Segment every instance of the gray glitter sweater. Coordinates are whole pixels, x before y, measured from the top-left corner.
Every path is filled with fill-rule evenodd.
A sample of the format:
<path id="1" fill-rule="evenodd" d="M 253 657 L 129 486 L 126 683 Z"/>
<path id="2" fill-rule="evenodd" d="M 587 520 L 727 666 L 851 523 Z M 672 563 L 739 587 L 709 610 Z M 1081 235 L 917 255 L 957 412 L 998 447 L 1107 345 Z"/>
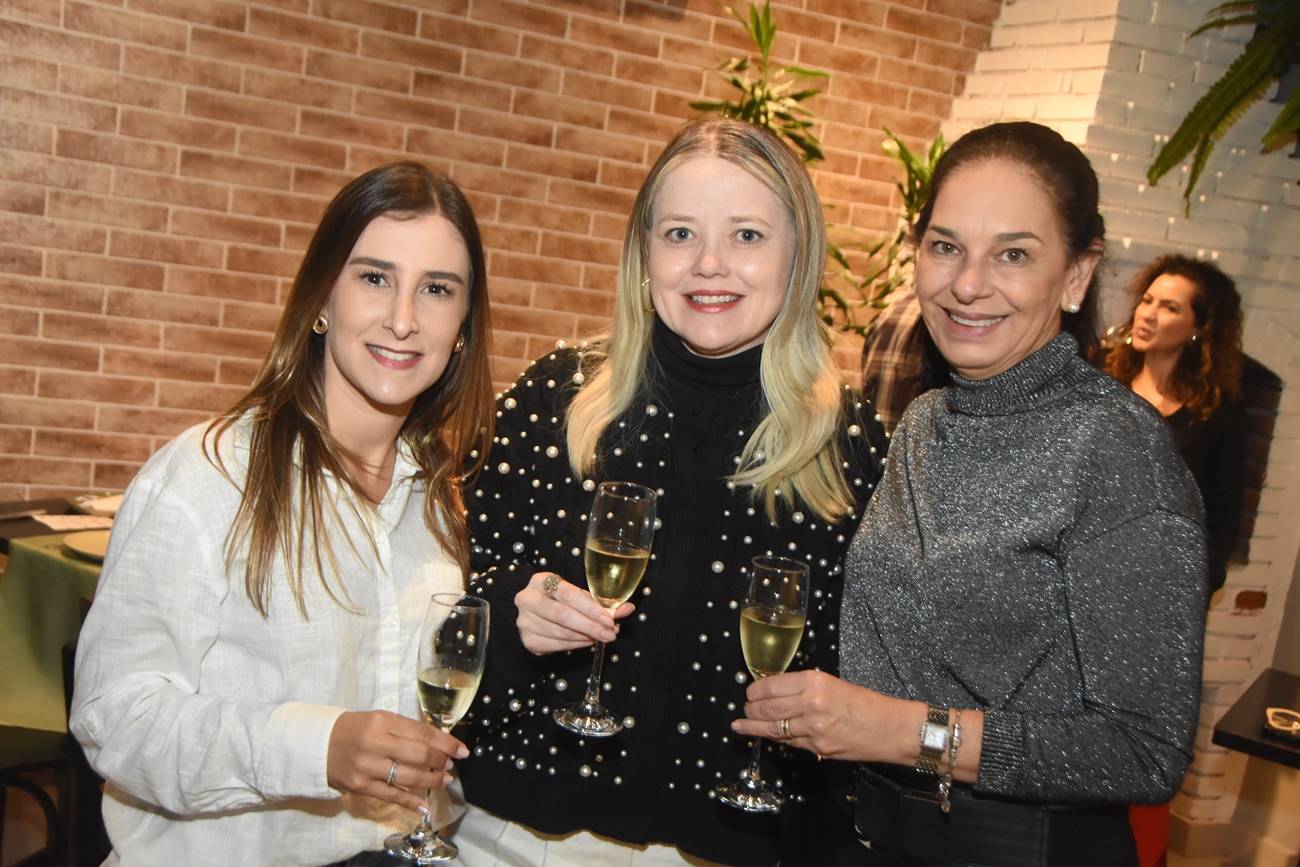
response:
<path id="1" fill-rule="evenodd" d="M 1020 364 L 986 381 L 963 380 L 921 396 L 910 406 L 893 438 L 886 473 L 849 549 L 841 620 L 841 673 L 847 679 L 886 694 L 987 711 L 976 790 L 1036 802 L 1160 802 L 1173 796 L 1190 760 L 1199 703 L 1206 564 L 1205 537 L 1197 488 L 1158 417 L 1131 391 L 1080 360 L 1073 337 L 1063 333 Z"/>

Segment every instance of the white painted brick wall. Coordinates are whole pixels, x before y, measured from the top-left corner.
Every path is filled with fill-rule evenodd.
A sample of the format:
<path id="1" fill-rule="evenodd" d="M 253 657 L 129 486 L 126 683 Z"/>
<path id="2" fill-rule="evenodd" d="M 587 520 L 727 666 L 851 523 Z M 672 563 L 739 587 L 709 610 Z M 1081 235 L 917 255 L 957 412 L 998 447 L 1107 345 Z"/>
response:
<path id="1" fill-rule="evenodd" d="M 1126 281 L 1154 256 L 1173 251 L 1212 259 L 1238 280 L 1246 308 L 1246 350 L 1289 382 L 1300 381 L 1300 164 L 1283 153 L 1259 154 L 1259 136 L 1278 111 L 1276 105 L 1257 105 L 1220 144 L 1200 182 L 1191 218 L 1184 218 L 1180 192 L 1187 172 L 1175 170 L 1153 187 L 1146 180 L 1147 166 L 1189 109 L 1236 57 L 1250 33 L 1240 29 L 1188 38 L 1217 0 L 1007 0 L 993 29 L 990 48 L 981 53 L 943 133 L 951 140 L 970 128 L 998 120 L 1037 118 L 1083 146 L 1098 171 L 1110 238 L 1103 309 L 1115 320 L 1127 314 Z M 1225 590 L 1215 596 L 1207 624 L 1204 693 L 1193 766 L 1172 809 L 1189 822 L 1230 823 L 1246 763 L 1241 755 L 1210 744 L 1211 727 L 1271 660 L 1300 544 L 1300 389 L 1284 391 L 1249 564 L 1231 568 Z M 1265 608 L 1245 612 L 1236 607 L 1236 594 L 1244 589 L 1267 592 Z"/>

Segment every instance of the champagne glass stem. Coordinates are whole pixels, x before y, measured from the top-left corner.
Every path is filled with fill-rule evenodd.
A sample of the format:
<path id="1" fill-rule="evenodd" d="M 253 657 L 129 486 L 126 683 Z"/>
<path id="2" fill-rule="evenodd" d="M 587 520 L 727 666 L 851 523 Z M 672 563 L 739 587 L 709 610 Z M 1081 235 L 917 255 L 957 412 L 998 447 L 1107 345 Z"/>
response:
<path id="1" fill-rule="evenodd" d="M 760 761 L 763 738 L 759 735 L 755 740 L 748 768 L 748 775 L 751 782 L 757 782 L 761 779 L 760 768 Z"/>
<path id="2" fill-rule="evenodd" d="M 604 655 L 606 646 L 605 642 L 597 642 L 593 662 L 592 670 L 588 680 L 584 700 L 587 705 L 595 707 L 599 705 L 600 684 L 603 673 Z"/>

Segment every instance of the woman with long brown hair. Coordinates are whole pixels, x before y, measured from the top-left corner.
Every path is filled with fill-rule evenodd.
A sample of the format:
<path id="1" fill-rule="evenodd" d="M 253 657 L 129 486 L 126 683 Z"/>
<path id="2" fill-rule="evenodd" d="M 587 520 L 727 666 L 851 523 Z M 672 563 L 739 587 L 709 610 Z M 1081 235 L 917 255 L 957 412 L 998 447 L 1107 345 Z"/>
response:
<path id="1" fill-rule="evenodd" d="M 421 793 L 446 786 L 451 758 L 466 755 L 464 745 L 419 720 L 415 673 L 417 629 L 430 593 L 463 587 L 469 545 L 459 485 L 491 428 L 487 296 L 482 246 L 470 206 L 451 181 L 411 162 L 377 167 L 352 181 L 329 204 L 305 255 L 261 373 L 245 396 L 217 420 L 186 431 L 154 455 L 130 485 L 118 515 L 96 598 L 80 639 L 71 729 L 107 782 L 103 811 L 117 863 L 321 865 L 380 847 L 385 836 L 410 824 L 409 810 L 427 810 Z M 441 794 L 430 803 L 448 819 L 448 801 Z"/>
<path id="2" fill-rule="evenodd" d="M 1240 297 L 1231 278 L 1214 264 L 1174 253 L 1156 258 L 1132 279 L 1134 305 L 1126 338 L 1109 347 L 1103 360 L 1103 369 L 1150 403 L 1171 428 L 1177 447 L 1197 481 L 1204 505 L 1208 538 L 1210 591 L 1222 587 L 1240 518 L 1246 454 L 1246 417 L 1240 405 L 1242 358 L 1242 315 Z"/>

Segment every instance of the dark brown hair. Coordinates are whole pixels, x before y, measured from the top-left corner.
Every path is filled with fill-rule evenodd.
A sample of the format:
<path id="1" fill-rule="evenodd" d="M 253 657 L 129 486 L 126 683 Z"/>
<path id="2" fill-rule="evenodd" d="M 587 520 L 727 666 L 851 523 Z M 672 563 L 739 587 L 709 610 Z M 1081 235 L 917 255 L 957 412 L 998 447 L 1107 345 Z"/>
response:
<path id="1" fill-rule="evenodd" d="M 234 563 L 245 539 L 248 546 L 244 580 L 247 597 L 264 617 L 269 612 L 273 566 L 283 561 L 300 614 L 307 616 L 303 593 L 304 563 L 312 559 L 327 593 L 338 602 L 341 597 L 328 575 L 338 572 L 322 512 L 338 510 L 323 486 L 326 472 L 350 486 L 357 504 L 367 501 L 346 467 L 344 450 L 328 431 L 323 400 L 324 337 L 311 330 L 362 231 L 380 216 L 402 219 L 436 214 L 448 220 L 465 242 L 470 262 L 468 310 L 460 331 L 464 348 L 452 355 L 441 378 L 417 397 L 398 436 L 410 449 L 426 489 L 424 516 L 427 527 L 465 571 L 468 567 L 468 534 L 460 490 L 464 478 L 480 469 L 494 418 L 488 351 L 490 331 L 484 255 L 476 220 L 464 195 L 452 181 L 416 162 L 399 162 L 372 169 L 349 182 L 327 206 L 298 271 L 263 368 L 247 393 L 209 427 L 204 449 L 216 454 L 215 442 L 246 414 L 251 420 L 250 448 L 241 502 L 227 540 L 226 564 Z M 324 569 L 322 550 L 332 569 Z M 477 462 L 468 458 L 477 448 Z"/>
<path id="2" fill-rule="evenodd" d="M 1129 314 L 1130 327 L 1136 307 L 1155 280 L 1164 275 L 1179 276 L 1191 282 L 1196 289 L 1191 304 L 1199 339 L 1188 343 L 1180 352 L 1172 377 L 1173 394 L 1198 418 L 1206 419 L 1225 401 L 1234 401 L 1239 397 L 1242 362 L 1242 319 L 1241 300 L 1233 280 L 1212 263 L 1176 254 L 1169 254 L 1155 259 L 1138 273 L 1131 282 L 1133 301 Z M 1103 362 L 1104 371 L 1128 385 L 1143 367 L 1144 357 L 1126 339 L 1109 348 Z"/>

